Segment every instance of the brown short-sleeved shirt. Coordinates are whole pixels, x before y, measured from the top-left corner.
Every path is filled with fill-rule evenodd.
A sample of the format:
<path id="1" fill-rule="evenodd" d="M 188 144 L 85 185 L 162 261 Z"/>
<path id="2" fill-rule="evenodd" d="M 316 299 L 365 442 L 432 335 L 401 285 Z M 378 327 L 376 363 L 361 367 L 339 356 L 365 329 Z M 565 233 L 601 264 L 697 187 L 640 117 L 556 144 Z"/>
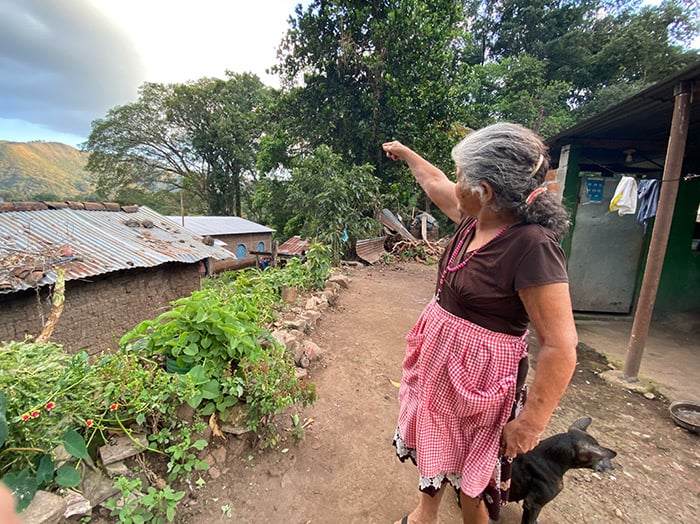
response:
<path id="1" fill-rule="evenodd" d="M 439 300 L 441 307 L 451 313 L 490 330 L 519 336 L 525 333 L 529 322 L 529 318 L 517 290 L 529 287 L 553 283 L 568 282 L 565 256 L 554 234 L 538 224 L 514 224 L 501 235 L 482 247 L 461 270 L 446 273 Z M 440 279 L 454 248 L 465 233 L 474 218 L 464 217 L 445 250 L 439 263 L 437 293 Z M 452 266 L 458 265 L 466 256 L 465 250 L 474 234 L 472 230 L 453 261 Z"/>

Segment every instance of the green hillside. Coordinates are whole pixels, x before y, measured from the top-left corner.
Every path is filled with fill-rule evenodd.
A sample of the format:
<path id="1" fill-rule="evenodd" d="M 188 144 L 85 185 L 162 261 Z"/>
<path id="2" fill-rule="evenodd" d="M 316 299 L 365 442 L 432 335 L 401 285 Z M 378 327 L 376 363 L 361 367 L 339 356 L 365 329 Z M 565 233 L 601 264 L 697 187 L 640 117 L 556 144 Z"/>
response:
<path id="1" fill-rule="evenodd" d="M 61 200 L 69 200 L 93 190 L 90 174 L 84 169 L 88 155 L 73 147 L 61 143 L 36 141 L 24 143 L 0 140 L 0 195 L 7 200 L 26 200 L 37 194 L 53 194 Z"/>

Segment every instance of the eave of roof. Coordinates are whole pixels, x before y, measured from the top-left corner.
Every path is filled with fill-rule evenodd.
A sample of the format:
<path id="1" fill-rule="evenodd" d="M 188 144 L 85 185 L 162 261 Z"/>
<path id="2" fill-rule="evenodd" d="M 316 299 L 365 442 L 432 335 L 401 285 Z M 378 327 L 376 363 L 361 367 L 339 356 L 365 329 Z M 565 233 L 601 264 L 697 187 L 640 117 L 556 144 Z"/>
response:
<path id="1" fill-rule="evenodd" d="M 610 108 L 566 130 L 547 140 L 555 165 L 562 147 L 568 144 L 578 145 L 586 152 L 580 163 L 582 169 L 590 168 L 620 172 L 660 172 L 663 167 L 675 103 L 676 87 L 685 82 L 693 92 L 686 148 L 686 162 L 690 165 L 697 164 L 700 147 L 700 104 L 697 100 L 700 96 L 700 61 Z M 633 150 L 634 163 L 626 162 L 626 150 Z"/>

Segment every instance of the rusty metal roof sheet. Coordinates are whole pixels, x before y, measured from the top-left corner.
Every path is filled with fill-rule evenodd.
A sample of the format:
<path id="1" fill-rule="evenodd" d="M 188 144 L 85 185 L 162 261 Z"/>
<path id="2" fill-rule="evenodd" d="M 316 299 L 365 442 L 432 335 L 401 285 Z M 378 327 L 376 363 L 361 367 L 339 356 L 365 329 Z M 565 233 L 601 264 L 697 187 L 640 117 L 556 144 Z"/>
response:
<path id="1" fill-rule="evenodd" d="M 205 245 L 200 237 L 145 206 L 121 206 L 117 204 L 79 203 L 48 205 L 2 203 L 0 207 L 0 295 L 55 282 L 55 268 L 63 267 L 66 280 L 86 278 L 124 269 L 153 267 L 170 262 L 194 263 L 209 258 L 220 259 L 235 258 L 234 254 L 220 247 Z"/>
<path id="2" fill-rule="evenodd" d="M 235 216 L 184 216 L 184 227 L 202 236 L 210 236 L 239 234 L 266 233 L 273 233 L 275 230 L 244 218 Z M 179 216 L 168 216 L 168 218 L 178 224 L 182 224 L 183 217 Z"/>
<path id="3" fill-rule="evenodd" d="M 415 243 L 417 240 L 404 226 L 396 216 L 388 209 L 383 209 L 378 216 L 378 220 L 390 230 L 400 234 L 404 239 Z"/>
<path id="4" fill-rule="evenodd" d="M 378 238 L 359 240 L 356 243 L 356 250 L 358 257 L 372 264 L 380 260 L 382 255 L 387 253 L 385 247 L 385 243 L 387 236 L 383 236 Z"/>
<path id="5" fill-rule="evenodd" d="M 287 240 L 278 247 L 278 253 L 286 255 L 300 255 L 302 251 L 308 251 L 310 244 L 307 240 L 302 240 L 300 236 L 293 236 Z"/>

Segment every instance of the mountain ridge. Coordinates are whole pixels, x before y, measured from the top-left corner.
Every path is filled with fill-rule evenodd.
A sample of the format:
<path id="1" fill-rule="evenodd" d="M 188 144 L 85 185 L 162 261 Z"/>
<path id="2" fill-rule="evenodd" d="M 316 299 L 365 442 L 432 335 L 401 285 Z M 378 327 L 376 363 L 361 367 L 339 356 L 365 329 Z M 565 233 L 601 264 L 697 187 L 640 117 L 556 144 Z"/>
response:
<path id="1" fill-rule="evenodd" d="M 33 141 L 27 142 L 18 142 L 7 140 L 0 140 L 0 195 L 6 200 L 25 200 L 35 195 L 54 195 L 60 200 L 72 199 L 90 193 L 94 190 L 94 182 L 91 175 L 85 168 L 89 154 L 69 145 L 58 142 Z"/>

